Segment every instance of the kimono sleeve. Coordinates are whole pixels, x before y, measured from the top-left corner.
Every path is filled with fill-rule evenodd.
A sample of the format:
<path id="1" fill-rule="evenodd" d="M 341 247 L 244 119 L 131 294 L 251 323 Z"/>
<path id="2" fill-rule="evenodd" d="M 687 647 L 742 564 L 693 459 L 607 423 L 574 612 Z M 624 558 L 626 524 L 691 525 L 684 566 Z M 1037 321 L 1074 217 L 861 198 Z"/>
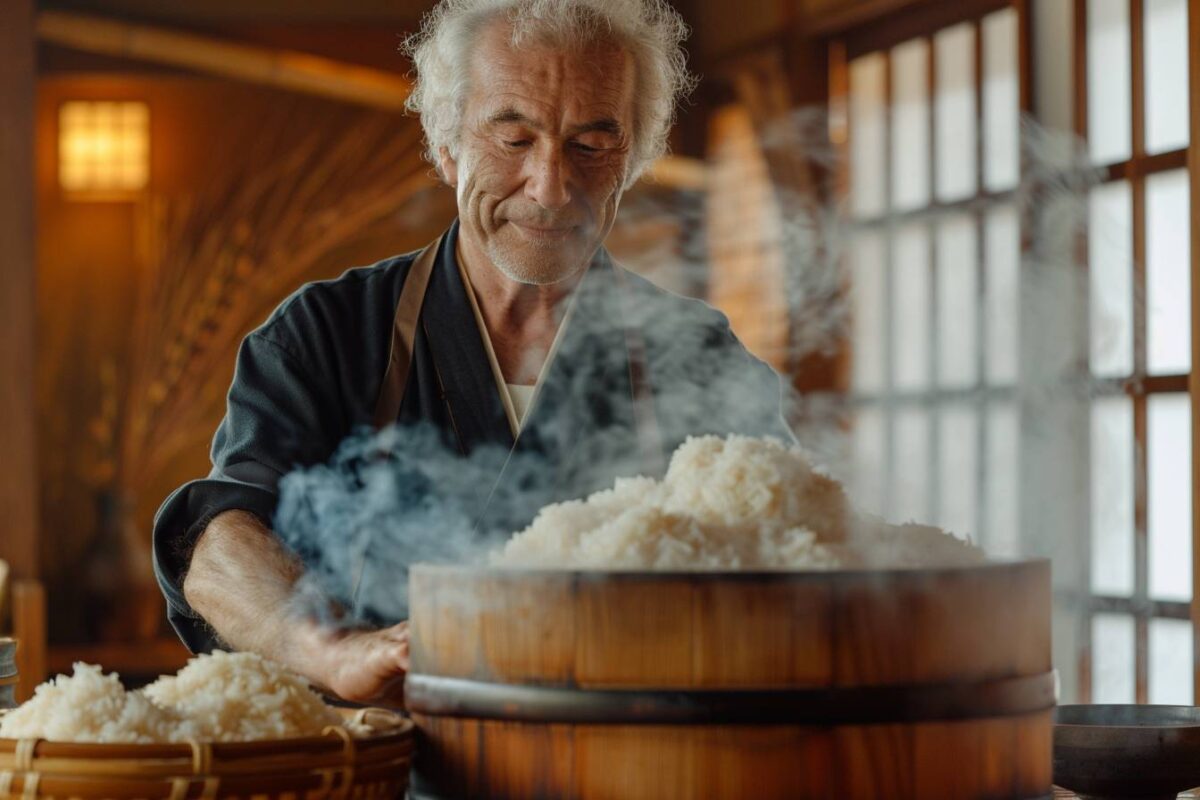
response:
<path id="1" fill-rule="evenodd" d="M 182 485 L 167 498 L 156 515 L 153 534 L 153 552 L 156 577 L 166 599 L 169 622 L 192 652 L 206 652 L 219 645 L 210 628 L 187 603 L 182 588 L 194 544 L 212 518 L 224 511 L 238 509 L 253 513 L 270 526 L 278 500 L 278 484 L 283 476 L 297 466 L 326 460 L 340 439 L 342 415 L 331 388 L 313 380 L 303 366 L 304 362 L 261 329 L 244 338 L 237 359 L 235 375 L 228 394 L 226 414 L 215 433 L 211 451 L 212 469 L 208 477 Z"/>

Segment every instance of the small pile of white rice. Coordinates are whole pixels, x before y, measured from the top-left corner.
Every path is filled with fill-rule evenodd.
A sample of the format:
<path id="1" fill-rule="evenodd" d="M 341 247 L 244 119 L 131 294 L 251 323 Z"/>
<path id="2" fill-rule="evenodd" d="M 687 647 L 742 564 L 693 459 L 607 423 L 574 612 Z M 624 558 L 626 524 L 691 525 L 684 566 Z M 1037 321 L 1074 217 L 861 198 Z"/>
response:
<path id="1" fill-rule="evenodd" d="M 196 728 L 175 712 L 156 704 L 140 692 L 126 692 L 116 674 L 103 674 L 100 667 L 78 662 L 71 676 L 60 675 L 37 687 L 34 696 L 21 706 L 0 718 L 0 738 L 36 738 L 65 742 L 148 743 L 182 741 L 195 736 Z"/>
<path id="2" fill-rule="evenodd" d="M 832 569 L 842 567 L 958 566 L 983 562 L 983 551 L 938 529 L 915 525 L 891 526 L 879 520 L 853 514 L 841 484 L 815 470 L 802 451 L 775 440 L 738 436 L 689 438 L 674 454 L 662 481 L 643 477 L 618 479 L 612 489 L 596 493 L 585 499 L 550 505 L 542 509 L 529 527 L 513 536 L 491 559 L 496 566 L 599 569 Z"/>
<path id="3" fill-rule="evenodd" d="M 320 698 L 301 678 L 256 654 L 216 652 L 195 657 L 175 676 L 166 676 L 141 690 L 126 692 L 116 674 L 103 674 L 98 666 L 76 662 L 72 676 L 61 675 L 39 686 L 29 701 L 0 719 L 0 738 L 37 738 L 56 741 L 120 743 L 177 743 L 189 740 L 227 742 L 320 735 L 327 726 L 343 724 L 343 718 Z"/>
<path id="4" fill-rule="evenodd" d="M 217 651 L 210 655 L 193 658 L 176 676 L 164 676 L 143 690 L 146 696 L 160 706 L 178 712 L 198 727 L 204 739 L 212 741 L 242 741 L 319 735 L 325 727 L 341 724 L 343 718 L 318 696 L 301 677 L 254 653 L 229 653 Z"/>

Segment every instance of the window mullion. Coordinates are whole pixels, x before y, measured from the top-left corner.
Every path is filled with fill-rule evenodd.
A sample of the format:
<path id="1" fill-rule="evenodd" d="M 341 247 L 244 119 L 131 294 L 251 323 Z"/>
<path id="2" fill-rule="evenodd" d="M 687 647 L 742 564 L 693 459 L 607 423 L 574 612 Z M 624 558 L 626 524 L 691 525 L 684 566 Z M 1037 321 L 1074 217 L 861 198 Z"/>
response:
<path id="1" fill-rule="evenodd" d="M 1146 220 L 1145 179 L 1136 168 L 1131 179 L 1133 266 L 1134 384 L 1133 409 L 1135 448 L 1135 559 L 1136 659 L 1136 702 L 1148 703 L 1148 655 L 1149 617 L 1145 610 L 1148 605 L 1148 541 L 1147 406 L 1145 390 L 1140 381 L 1147 374 L 1146 253 Z M 1130 0 L 1130 71 L 1132 108 L 1131 119 L 1131 160 L 1135 165 L 1145 157 L 1144 124 L 1145 108 L 1143 10 L 1143 0 Z"/>
<path id="2" fill-rule="evenodd" d="M 926 320 L 929 364 L 929 378 L 934 397 L 938 399 L 943 383 L 940 360 L 940 321 L 943 311 L 939 306 L 939 284 L 942 261 L 939 257 L 939 244 L 936 217 L 931 214 L 926 223 L 929 261 L 926 266 L 929 271 L 928 299 L 931 312 Z M 936 117 L 937 97 L 936 75 L 937 57 L 934 37 L 925 37 L 927 54 L 926 69 L 927 178 L 929 193 L 926 205 L 931 205 L 936 201 L 938 182 L 937 159 L 938 145 Z M 941 427 L 944 405 L 936 399 L 929 407 L 929 442 L 926 467 L 929 475 L 925 501 L 931 517 L 941 524 L 942 496 L 944 489 L 941 484 Z"/>
<path id="3" fill-rule="evenodd" d="M 1190 121 L 1189 158 L 1191 253 L 1191 314 L 1192 354 L 1189 386 L 1191 399 L 1192 421 L 1191 429 L 1193 501 L 1192 506 L 1192 556 L 1193 560 L 1191 617 L 1193 629 L 1194 697 L 1200 698 L 1200 648 L 1196 647 L 1200 639 L 1200 548 L 1196 539 L 1200 529 L 1200 505 L 1195 488 L 1200 478 L 1200 378 L 1200 371 L 1195 367 L 1200 361 L 1200 56 L 1200 14 L 1191 3 L 1188 15 L 1188 57 Z"/>
<path id="4" fill-rule="evenodd" d="M 985 299 L 988 290 L 986 210 L 978 203 L 973 206 L 972 216 L 976 234 L 977 305 L 976 324 L 976 345 L 978 366 L 977 385 L 984 390 L 989 381 L 990 369 L 988 355 L 989 307 Z M 977 524 L 981 542 L 992 545 L 998 532 L 989 530 L 990 512 L 990 495 L 987 490 L 989 478 L 995 480 L 996 476 L 988 476 L 989 454 L 987 432 L 993 421 L 988 412 L 991 406 L 987 391 L 980 391 L 978 404 L 980 424 L 977 429 L 977 452 L 981 454 L 977 466 Z M 984 195 L 983 171 L 985 166 L 983 83 L 983 41 L 981 20 L 977 19 L 972 24 L 975 119 L 975 198 Z M 1018 540 L 1018 553 L 1021 548 Z"/>
<path id="5" fill-rule="evenodd" d="M 885 111 L 882 115 L 884 156 L 883 161 L 884 233 L 885 239 L 883 272 L 884 276 L 884 320 L 883 329 L 885 337 L 884 403 L 882 409 L 884 424 L 884 462 L 887 477 L 883 486 L 883 504 L 885 516 L 892 517 L 898 501 L 894 491 L 895 482 L 893 478 L 897 465 L 896 430 L 896 406 L 893 399 L 896 385 L 896 363 L 897 345 L 893 336 L 897 311 L 895 304 L 896 285 L 894 256 L 896 229 L 891 210 L 893 191 L 893 166 L 891 162 L 893 133 L 892 116 L 893 77 L 891 51 L 885 50 L 881 53 L 883 60 L 883 94 Z"/>
<path id="6" fill-rule="evenodd" d="M 1135 527 L 1134 546 L 1135 550 L 1134 589 L 1133 602 L 1136 615 L 1135 670 L 1136 702 L 1143 703 L 1148 702 L 1148 617 L 1145 610 L 1149 601 L 1148 597 L 1147 484 L 1147 411 L 1146 396 L 1140 392 L 1133 397 L 1133 418 L 1135 443 L 1134 457 L 1135 477 L 1134 483 L 1135 491 L 1134 515 Z"/>
<path id="7" fill-rule="evenodd" d="M 1074 94 L 1073 112 L 1075 133 L 1085 141 L 1088 136 L 1088 53 L 1087 49 L 1088 11 L 1088 0 L 1073 0 L 1073 63 L 1072 75 Z M 1082 606 L 1078 621 L 1080 644 L 1078 700 L 1082 703 L 1093 702 L 1092 670 L 1093 656 L 1093 610 L 1090 602 Z M 1081 511 L 1084 529 L 1082 554 L 1078 555 L 1083 566 L 1083 584 L 1081 591 L 1091 597 L 1092 525 L 1090 496 Z M 1081 231 L 1074 245 L 1076 263 L 1084 266 L 1085 281 L 1090 281 L 1088 236 L 1086 231 Z M 1084 320 L 1090 318 L 1090 285 L 1078 300 Z M 1086 455 L 1089 472 L 1091 468 L 1090 438 Z"/>

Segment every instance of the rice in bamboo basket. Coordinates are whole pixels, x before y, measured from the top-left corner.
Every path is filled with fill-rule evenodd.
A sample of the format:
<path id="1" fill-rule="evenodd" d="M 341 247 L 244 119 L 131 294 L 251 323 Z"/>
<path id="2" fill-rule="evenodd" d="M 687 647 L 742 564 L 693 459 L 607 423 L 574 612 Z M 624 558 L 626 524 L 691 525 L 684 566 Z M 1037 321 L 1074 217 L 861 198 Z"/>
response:
<path id="1" fill-rule="evenodd" d="M 214 799 L 229 797 L 282 798 L 286 800 L 318 800 L 322 798 L 370 799 L 404 797 L 414 745 L 411 721 L 384 709 L 361 709 L 349 717 L 352 726 L 372 729 L 366 736 L 352 736 L 347 726 L 328 726 L 320 736 L 245 742 L 191 742 L 184 744 L 110 744 L 53 742 L 35 739 L 0 739 L 0 800 L 46 798 L 142 798 L 171 800 Z"/>
<path id="2" fill-rule="evenodd" d="M 315 800 L 322 798 L 391 798 L 405 795 L 413 746 L 413 725 L 399 714 L 381 709 L 340 711 L 330 708 L 302 678 L 253 653 L 215 653 L 196 656 L 176 675 L 163 677 L 143 690 L 126 691 L 115 673 L 104 674 L 98 666 L 76 663 L 73 676 L 62 675 L 38 687 L 32 699 L 18 709 L 0 713 L 0 800 L 8 798 L 204 798 L 246 797 Z"/>

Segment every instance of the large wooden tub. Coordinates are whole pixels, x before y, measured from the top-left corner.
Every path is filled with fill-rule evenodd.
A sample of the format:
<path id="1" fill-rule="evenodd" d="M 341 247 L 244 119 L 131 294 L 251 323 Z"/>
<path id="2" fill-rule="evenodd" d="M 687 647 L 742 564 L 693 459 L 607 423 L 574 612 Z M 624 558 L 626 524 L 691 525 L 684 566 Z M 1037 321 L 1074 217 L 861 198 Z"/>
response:
<path id="1" fill-rule="evenodd" d="M 445 798 L 830 798 L 1027 798 L 1048 796 L 1051 788 L 1051 719 L 1055 687 L 1050 665 L 1050 564 L 1033 560 L 961 569 L 870 572 L 610 572 L 531 571 L 420 565 L 411 570 L 412 669 L 406 699 L 420 731 L 415 786 L 422 796 Z"/>

